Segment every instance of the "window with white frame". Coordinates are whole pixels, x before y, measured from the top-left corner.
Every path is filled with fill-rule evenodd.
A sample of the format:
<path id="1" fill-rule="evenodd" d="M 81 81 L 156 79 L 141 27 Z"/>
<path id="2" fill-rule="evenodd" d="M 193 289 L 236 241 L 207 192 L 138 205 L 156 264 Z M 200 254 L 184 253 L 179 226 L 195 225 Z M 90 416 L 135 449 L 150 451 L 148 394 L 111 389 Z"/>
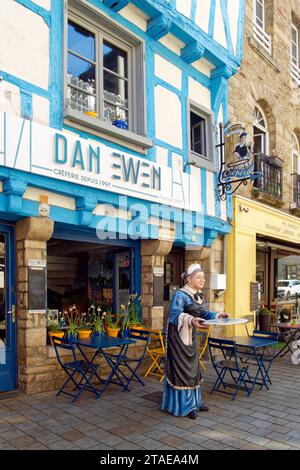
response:
<path id="1" fill-rule="evenodd" d="M 204 107 L 190 100 L 189 101 L 188 111 L 189 133 L 189 139 L 190 145 L 189 160 L 194 162 L 199 166 L 209 169 L 214 170 L 214 152 L 213 141 L 212 118 L 212 112 Z"/>
<path id="2" fill-rule="evenodd" d="M 299 30 L 297 26 L 293 24 L 292 23 L 291 32 L 291 72 L 292 78 L 296 81 L 299 86 L 300 84 L 300 80 L 299 59 Z"/>
<path id="3" fill-rule="evenodd" d="M 266 28 L 266 0 L 254 0 L 253 8 L 254 12 L 253 21 L 253 35 L 256 40 L 264 49 L 266 51 L 271 55 L 272 51 L 272 43 L 271 36 L 267 33 Z"/>
<path id="4" fill-rule="evenodd" d="M 255 11 L 254 16 L 255 24 L 256 22 L 257 26 L 264 30 L 265 30 L 265 1 L 263 0 L 254 0 L 254 7 Z"/>
<path id="5" fill-rule="evenodd" d="M 129 33 L 118 28 L 115 24 L 89 9 L 85 12 L 82 8 L 78 11 L 73 8 L 68 12 L 66 42 L 65 117 L 69 118 L 74 121 L 79 120 L 80 124 L 85 123 L 105 132 L 115 132 L 117 127 L 125 131 L 129 131 L 141 136 L 145 135 L 144 83 L 143 44 Z M 72 5 L 76 4 L 76 0 L 71 1 Z"/>
<path id="6" fill-rule="evenodd" d="M 293 135 L 292 146 L 292 192 L 293 202 L 297 203 L 297 206 L 300 207 L 300 196 L 298 188 L 299 184 L 300 166 L 300 151 L 299 142 L 297 137 L 294 133 Z"/>
<path id="7" fill-rule="evenodd" d="M 263 154 L 268 154 L 268 144 L 269 138 L 268 132 L 267 121 L 262 110 L 256 105 L 254 109 L 253 131 L 254 141 L 254 154 L 262 153 Z"/>

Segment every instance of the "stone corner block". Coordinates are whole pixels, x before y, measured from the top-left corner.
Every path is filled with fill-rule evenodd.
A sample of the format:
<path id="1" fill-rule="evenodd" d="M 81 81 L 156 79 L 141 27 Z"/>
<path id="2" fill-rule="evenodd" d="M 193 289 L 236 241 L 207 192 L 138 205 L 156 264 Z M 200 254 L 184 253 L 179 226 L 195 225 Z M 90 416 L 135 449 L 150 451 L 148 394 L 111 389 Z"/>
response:
<path id="1" fill-rule="evenodd" d="M 52 219 L 37 217 L 29 217 L 24 219 L 23 219 L 17 223 L 16 228 L 16 240 L 22 240 L 47 241 L 50 239 L 53 233 L 54 226 L 54 222 Z"/>

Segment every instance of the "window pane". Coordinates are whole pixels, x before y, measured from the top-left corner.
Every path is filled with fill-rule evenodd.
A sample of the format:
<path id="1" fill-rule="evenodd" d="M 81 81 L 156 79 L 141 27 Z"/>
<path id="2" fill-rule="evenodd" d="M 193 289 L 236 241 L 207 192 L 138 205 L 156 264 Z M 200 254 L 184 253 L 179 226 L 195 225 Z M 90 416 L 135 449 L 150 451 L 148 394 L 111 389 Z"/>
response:
<path id="1" fill-rule="evenodd" d="M 67 92 L 67 106 L 70 106 L 71 108 L 81 112 L 89 112 L 93 113 L 93 117 L 97 117 L 96 112 L 96 98 L 93 96 L 78 90 L 69 86 Z"/>
<path id="2" fill-rule="evenodd" d="M 264 134 L 256 128 L 254 128 L 254 154 L 260 153 L 264 153 Z"/>
<path id="3" fill-rule="evenodd" d="M 113 122 L 115 120 L 121 120 L 125 121 L 128 126 L 128 112 L 122 108 L 115 106 L 111 105 L 110 103 L 104 102 L 104 119 L 109 122 Z"/>
<path id="4" fill-rule="evenodd" d="M 83 90 L 88 91 L 91 93 L 95 93 L 95 66 L 89 62 L 79 58 L 71 53 L 68 53 L 68 79 L 69 83 L 79 87 Z"/>
<path id="5" fill-rule="evenodd" d="M 292 61 L 297 67 L 298 63 L 298 49 L 297 45 L 293 44 L 292 45 Z"/>
<path id="6" fill-rule="evenodd" d="M 114 75 L 110 73 L 105 71 L 104 74 L 104 96 L 106 100 L 108 100 L 114 104 L 124 107 L 128 107 L 128 84 L 125 80 L 121 79 Z"/>
<path id="7" fill-rule="evenodd" d="M 259 20 L 262 24 L 263 22 L 263 7 L 262 2 L 256 1 L 256 14 L 257 20 Z"/>
<path id="8" fill-rule="evenodd" d="M 206 144 L 205 119 L 192 112 L 190 113 L 191 131 L 191 150 L 196 153 L 201 155 L 206 156 Z"/>
<path id="9" fill-rule="evenodd" d="M 128 53 L 113 45 L 104 40 L 103 45 L 103 63 L 105 68 L 110 70 L 114 72 L 123 77 L 128 78 L 128 61 L 127 54 Z"/>
<path id="10" fill-rule="evenodd" d="M 68 48 L 71 50 L 92 61 L 95 61 L 95 35 L 82 27 L 76 24 L 69 20 L 68 27 Z"/>

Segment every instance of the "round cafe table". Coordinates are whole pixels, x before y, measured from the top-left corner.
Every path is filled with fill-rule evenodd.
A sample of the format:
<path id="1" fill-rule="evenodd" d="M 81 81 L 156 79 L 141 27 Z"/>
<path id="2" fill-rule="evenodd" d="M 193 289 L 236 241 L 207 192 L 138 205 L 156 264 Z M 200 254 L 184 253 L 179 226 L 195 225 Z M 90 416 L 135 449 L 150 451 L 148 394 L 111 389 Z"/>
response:
<path id="1" fill-rule="evenodd" d="M 221 319 L 217 319 L 207 320 L 201 324 L 204 326 L 206 325 L 211 326 L 228 326 L 233 325 L 244 324 L 248 323 L 248 319 L 242 318 L 219 318 Z"/>

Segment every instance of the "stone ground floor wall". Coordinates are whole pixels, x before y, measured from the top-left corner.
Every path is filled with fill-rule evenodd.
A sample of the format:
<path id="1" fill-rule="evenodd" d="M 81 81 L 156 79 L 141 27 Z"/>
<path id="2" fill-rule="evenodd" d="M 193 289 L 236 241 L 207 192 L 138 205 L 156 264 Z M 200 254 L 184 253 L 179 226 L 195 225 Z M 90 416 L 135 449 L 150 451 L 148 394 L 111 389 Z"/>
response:
<path id="1" fill-rule="evenodd" d="M 44 218 L 26 218 L 17 223 L 16 227 L 17 293 L 17 337 L 18 359 L 18 385 L 20 390 L 30 394 L 58 389 L 66 377 L 55 356 L 54 348 L 47 345 L 46 309 L 39 311 L 29 309 L 28 260 L 41 260 L 47 262 L 47 242 L 52 236 L 54 225 L 52 220 Z M 164 260 L 173 247 L 172 241 L 152 240 L 142 240 L 141 245 L 142 268 L 141 279 L 141 291 L 143 302 L 142 318 L 151 329 L 162 329 L 168 313 L 168 307 L 164 308 L 163 297 L 158 303 L 154 301 L 155 297 L 155 282 L 159 277 L 159 283 L 163 283 L 164 265 Z M 185 258 L 186 267 L 192 263 L 200 263 L 205 270 L 206 280 L 205 294 L 211 310 L 224 311 L 225 296 L 216 297 L 210 286 L 210 273 L 224 273 L 223 244 L 223 238 L 218 238 L 211 248 L 203 247 L 197 250 L 185 251 Z M 140 356 L 143 345 L 138 344 L 130 346 L 130 353 L 134 357 Z M 100 368 L 105 375 L 109 371 L 108 366 L 102 357 Z M 140 369 L 140 373 L 144 372 L 149 364 L 149 359 L 147 358 Z M 64 356 L 65 361 L 70 360 L 72 356 Z"/>
<path id="2" fill-rule="evenodd" d="M 19 369 L 19 389 L 28 394 L 33 394 L 47 391 L 58 390 L 67 378 L 66 374 L 60 366 L 56 357 L 55 351 L 52 346 L 36 347 L 36 356 L 26 357 L 20 362 Z M 99 365 L 98 372 L 101 378 L 105 379 L 111 370 L 102 356 L 95 363 Z M 144 344 L 129 345 L 128 355 L 133 358 L 139 357 L 143 353 Z M 138 371 L 138 373 L 142 378 L 150 363 L 147 356 Z M 62 353 L 62 362 L 73 361 L 73 355 Z M 84 351 L 90 360 L 95 351 L 92 353 Z M 109 353 L 116 354 L 118 349 L 112 348 Z M 80 359 L 80 354 L 77 358 Z"/>

